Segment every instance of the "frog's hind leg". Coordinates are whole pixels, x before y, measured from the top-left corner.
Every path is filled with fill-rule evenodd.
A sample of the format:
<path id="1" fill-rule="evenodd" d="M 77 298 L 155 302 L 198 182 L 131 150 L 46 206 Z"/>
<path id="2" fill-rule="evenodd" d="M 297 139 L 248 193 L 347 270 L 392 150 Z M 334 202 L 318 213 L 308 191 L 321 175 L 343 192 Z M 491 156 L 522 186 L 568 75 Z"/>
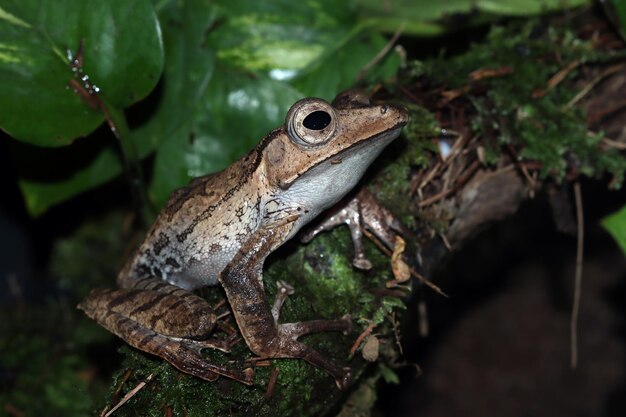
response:
<path id="1" fill-rule="evenodd" d="M 281 234 L 274 229 L 270 231 L 261 230 L 246 243 L 218 277 L 223 286 L 242 335 L 251 351 L 262 358 L 291 358 L 302 359 L 324 370 L 334 378 L 338 387 L 342 389 L 349 385 L 351 378 L 350 368 L 343 368 L 336 365 L 329 359 L 314 349 L 296 340 L 301 336 L 312 333 L 334 331 L 349 332 L 351 325 L 348 315 L 336 320 L 316 320 L 296 323 L 278 324 L 280 308 L 287 297 L 294 289 L 279 280 L 277 298 L 271 308 L 267 302 L 261 275 L 264 259 L 273 246 L 272 240 Z"/>
<path id="2" fill-rule="evenodd" d="M 133 315 L 132 319 L 144 323 L 161 334 L 185 340 L 199 349 L 204 348 L 218 349 L 224 352 L 229 352 L 231 347 L 237 340 L 237 335 L 230 332 L 228 326 L 218 322 L 214 308 L 207 303 L 207 301 L 191 292 L 153 277 L 149 277 L 126 282 L 128 290 L 144 290 L 131 292 L 142 299 L 130 301 L 126 300 L 124 304 L 140 306 L 132 311 L 121 312 L 126 315 Z M 229 334 L 227 340 L 208 339 L 208 335 L 212 333 L 215 325 Z"/>
<path id="3" fill-rule="evenodd" d="M 180 370 L 205 380 L 214 381 L 220 375 L 251 385 L 254 380 L 254 371 L 250 368 L 240 371 L 236 371 L 212 364 L 204 359 L 197 349 L 185 343 L 157 333 L 126 317 L 119 313 L 110 310 L 94 309 L 88 298 L 78 307 L 84 310 L 87 315 L 132 346 L 145 352 L 161 357 Z"/>
<path id="4" fill-rule="evenodd" d="M 196 305 L 193 298 L 189 298 L 190 303 L 186 303 L 185 298 L 165 291 L 126 288 L 113 290 L 94 289 L 78 307 L 84 311 L 88 316 L 132 346 L 143 351 L 163 358 L 182 371 L 212 382 L 219 374 L 247 384 L 253 384 L 254 371 L 248 368 L 243 371 L 236 371 L 211 364 L 204 359 L 200 353 L 200 349 L 207 347 L 225 350 L 229 347 L 227 341 L 207 338 L 215 323 L 215 316 L 204 299 L 202 305 Z M 188 311 L 191 305 L 195 308 Z M 176 290 L 184 291 L 174 286 Z M 198 312 L 194 309 L 200 307 Z"/>
<path id="5" fill-rule="evenodd" d="M 99 311 L 112 311 L 130 319 L 135 322 L 162 335 L 197 340 L 206 340 L 213 330 L 216 320 L 216 315 L 206 301 L 180 288 L 165 284 L 168 287 L 160 290 L 152 289 L 93 289 L 80 305 Z"/>

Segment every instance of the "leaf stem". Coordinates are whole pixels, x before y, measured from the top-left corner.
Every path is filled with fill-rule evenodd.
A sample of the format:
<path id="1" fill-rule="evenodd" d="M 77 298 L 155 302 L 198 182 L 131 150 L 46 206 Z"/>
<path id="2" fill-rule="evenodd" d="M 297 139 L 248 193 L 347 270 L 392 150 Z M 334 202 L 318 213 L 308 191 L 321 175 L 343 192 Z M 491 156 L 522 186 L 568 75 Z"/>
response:
<path id="1" fill-rule="evenodd" d="M 118 140 L 122 153 L 126 173 L 130 185 L 132 197 L 136 206 L 141 214 L 144 225 L 149 225 L 155 217 L 155 211 L 147 195 L 147 191 L 140 162 L 140 156 L 134 141 L 123 111 L 103 101 L 102 111 L 112 132 Z"/>
<path id="2" fill-rule="evenodd" d="M 136 207 L 141 214 L 141 218 L 144 226 L 150 225 L 155 216 L 155 210 L 148 198 L 140 162 L 140 158 L 123 110 L 111 105 L 101 93 L 99 88 L 91 82 L 90 77 L 85 74 L 83 68 L 84 39 L 80 39 L 76 53 L 68 52 L 69 66 L 72 72 L 73 78 L 69 80 L 68 84 L 87 106 L 96 111 L 101 112 L 115 137 L 117 138 L 121 148 L 123 161 L 131 190 L 131 194 Z"/>

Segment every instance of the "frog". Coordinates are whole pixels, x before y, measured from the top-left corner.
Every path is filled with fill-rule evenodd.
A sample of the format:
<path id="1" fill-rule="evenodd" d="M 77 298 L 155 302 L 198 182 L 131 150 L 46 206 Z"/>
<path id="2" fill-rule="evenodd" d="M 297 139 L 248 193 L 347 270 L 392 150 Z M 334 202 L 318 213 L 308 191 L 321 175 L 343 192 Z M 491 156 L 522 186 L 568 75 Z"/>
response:
<path id="1" fill-rule="evenodd" d="M 214 364 L 202 356 L 201 349 L 210 348 L 228 352 L 232 346 L 232 338 L 213 338 L 220 322 L 214 308 L 192 291 L 203 287 L 221 285 L 240 334 L 250 351 L 259 358 L 279 359 L 286 358 L 301 359 L 323 370 L 333 378 L 338 388 L 345 389 L 353 379 L 350 368 L 337 365 L 315 349 L 298 340 L 302 336 L 314 333 L 351 331 L 350 315 L 338 318 L 286 323 L 279 322 L 281 306 L 295 290 L 288 284 L 279 280 L 276 300 L 270 305 L 263 283 L 263 268 L 266 258 L 295 235 L 302 227 L 344 198 L 357 184 L 368 167 L 388 145 L 398 137 L 408 120 L 408 111 L 402 106 L 390 103 L 372 104 L 368 96 L 360 91 L 350 90 L 339 95 L 330 103 L 320 98 L 304 98 L 293 104 L 287 113 L 284 125 L 271 131 L 250 151 L 222 171 L 193 179 L 187 186 L 174 191 L 134 254 L 123 266 L 117 277 L 117 289 L 93 289 L 78 306 L 90 318 L 137 349 L 161 357 L 180 370 L 208 381 L 215 381 L 220 375 L 248 385 L 255 384 L 254 368 L 236 369 Z"/>

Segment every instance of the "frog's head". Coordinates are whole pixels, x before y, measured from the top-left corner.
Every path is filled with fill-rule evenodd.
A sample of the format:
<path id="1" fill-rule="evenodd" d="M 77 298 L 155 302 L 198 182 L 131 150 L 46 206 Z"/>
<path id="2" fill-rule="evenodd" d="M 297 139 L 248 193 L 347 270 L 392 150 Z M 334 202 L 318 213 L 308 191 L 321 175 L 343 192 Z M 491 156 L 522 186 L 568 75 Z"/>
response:
<path id="1" fill-rule="evenodd" d="M 397 138 L 408 119 L 407 109 L 393 104 L 372 105 L 363 93 L 348 91 L 336 97 L 332 104 L 318 98 L 306 98 L 295 103 L 288 112 L 284 127 L 273 132 L 272 139 L 265 144 L 264 155 L 266 174 L 271 185 L 276 188 L 282 197 L 317 213 L 335 203 L 354 187 L 370 164 L 390 142 Z"/>

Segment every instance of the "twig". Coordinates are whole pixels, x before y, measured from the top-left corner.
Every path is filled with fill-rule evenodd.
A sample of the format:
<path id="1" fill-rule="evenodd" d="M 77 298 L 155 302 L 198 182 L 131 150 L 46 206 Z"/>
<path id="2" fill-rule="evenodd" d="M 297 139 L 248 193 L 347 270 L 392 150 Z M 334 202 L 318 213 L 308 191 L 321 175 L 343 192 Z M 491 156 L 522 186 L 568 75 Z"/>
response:
<path id="1" fill-rule="evenodd" d="M 118 409 L 128 401 L 152 379 L 154 374 L 151 373 L 146 379 L 147 380 L 140 382 L 134 389 L 129 392 L 109 411 L 103 417 L 109 417 Z"/>
<path id="2" fill-rule="evenodd" d="M 425 285 L 437 293 L 449 299 L 449 297 L 442 289 L 433 283 L 428 279 L 419 273 L 413 268 L 410 268 L 411 275 L 413 276 Z M 387 256 L 391 257 L 392 253 L 386 246 L 379 241 L 377 237 L 366 229 L 363 229 L 363 234 L 367 237 Z"/>
<path id="3" fill-rule="evenodd" d="M 391 321 L 392 329 L 394 334 L 395 342 L 399 350 L 400 355 L 404 355 L 403 350 L 403 348 L 401 342 L 401 335 L 398 321 L 396 320 L 396 316 L 395 312 L 391 312 L 390 317 L 390 323 Z"/>
<path id="4" fill-rule="evenodd" d="M 576 60 L 571 62 L 559 71 L 548 80 L 547 87 L 542 90 L 537 90 L 532 93 L 532 98 L 540 98 L 553 89 L 565 79 L 567 75 L 581 64 L 581 60 Z"/>
<path id="5" fill-rule="evenodd" d="M 438 232 L 438 236 L 439 235 L 447 250 L 451 252 L 453 250 L 452 247 L 452 246 L 446 236 L 442 232 Z"/>
<path id="6" fill-rule="evenodd" d="M 468 135 L 464 135 L 449 129 L 445 129 L 446 133 L 457 138 L 450 150 L 449 155 L 445 158 L 442 157 L 441 161 L 438 161 L 428 172 L 417 188 L 420 191 L 429 184 L 438 173 L 449 166 L 461 152 L 465 147 L 470 138 Z"/>
<path id="7" fill-rule="evenodd" d="M 477 82 L 485 79 L 504 76 L 513 73 L 513 68 L 509 66 L 504 66 L 499 68 L 481 68 L 471 72 L 468 76 L 469 82 L 463 86 L 457 89 L 443 91 L 439 94 L 442 96 L 442 100 L 439 104 L 440 106 L 444 106 L 459 97 L 472 91 L 476 86 Z"/>
<path id="8" fill-rule="evenodd" d="M 626 150 L 626 143 L 613 140 L 605 137 L 601 139 L 600 143 L 605 146 L 610 148 L 614 148 L 620 150 Z"/>
<path id="9" fill-rule="evenodd" d="M 584 230 L 583 209 L 580 182 L 574 183 L 574 189 L 576 209 L 577 225 L 577 241 L 576 262 L 574 295 L 570 326 L 571 342 L 571 366 L 573 370 L 577 367 L 578 357 L 578 321 L 580 306 L 580 302 L 583 266 L 583 250 Z"/>
<path id="10" fill-rule="evenodd" d="M 405 87 L 400 84 L 397 85 L 398 91 L 399 91 L 411 100 L 412 102 L 417 104 L 422 102 L 422 100 L 415 95 L 409 90 Z"/>
<path id="11" fill-rule="evenodd" d="M 561 110 L 564 111 L 568 110 L 582 99 L 586 95 L 601 81 L 606 77 L 622 69 L 625 65 L 621 64 L 619 65 L 615 65 L 608 68 L 601 73 L 597 76 L 581 89 L 581 91 L 574 96 Z"/>
<path id="12" fill-rule="evenodd" d="M 521 161 L 517 152 L 511 144 L 507 144 L 505 148 L 513 158 L 513 161 L 516 166 L 521 172 L 528 182 L 530 188 L 533 192 L 537 187 L 536 181 L 532 178 L 529 172 L 527 167 Z"/>
<path id="13" fill-rule="evenodd" d="M 353 356 L 356 352 L 356 351 L 366 336 L 368 336 L 377 325 L 375 323 L 371 323 L 357 338 L 350 350 L 350 355 Z"/>
<path id="14" fill-rule="evenodd" d="M 441 167 L 443 163 L 444 162 L 437 161 L 435 165 L 430 169 L 426 175 L 422 180 L 420 184 L 416 187 L 416 191 L 422 190 L 426 185 L 431 182 L 434 177 Z"/>
<path id="15" fill-rule="evenodd" d="M 455 185 L 431 197 L 421 201 L 418 204 L 419 207 L 425 207 L 430 205 L 438 201 L 459 190 L 473 175 L 476 171 L 480 168 L 481 164 L 479 160 L 476 160 L 467 168 L 463 174 L 455 183 Z"/>
<path id="16" fill-rule="evenodd" d="M 266 391 L 265 396 L 264 395 L 265 400 L 270 400 L 273 395 L 276 383 L 280 369 L 279 367 L 274 367 L 271 371 Z"/>
<path id="17" fill-rule="evenodd" d="M 384 58 L 398 40 L 404 30 L 405 24 L 403 23 L 396 31 L 390 40 L 360 71 L 357 76 L 357 80 L 362 80 L 365 76 L 368 71 L 380 61 Z"/>
<path id="18" fill-rule="evenodd" d="M 510 66 L 503 66 L 498 68 L 481 68 L 470 73 L 468 77 L 470 81 L 474 82 L 479 81 L 483 79 L 490 78 L 499 77 L 513 73 L 514 69 Z"/>
<path id="19" fill-rule="evenodd" d="M 439 193 L 427 199 L 422 200 L 418 203 L 419 207 L 425 207 L 434 203 L 446 197 L 456 191 L 456 187 L 452 187 Z"/>
<path id="20" fill-rule="evenodd" d="M 122 377 L 121 381 L 119 381 L 114 392 L 112 396 L 112 398 L 114 398 L 118 397 L 120 390 L 121 392 L 122 387 L 130 377 L 131 376 L 133 371 L 129 368 L 124 374 Z M 109 409 L 109 405 L 106 405 L 104 409 L 101 411 L 99 416 L 102 417 L 107 413 Z"/>

